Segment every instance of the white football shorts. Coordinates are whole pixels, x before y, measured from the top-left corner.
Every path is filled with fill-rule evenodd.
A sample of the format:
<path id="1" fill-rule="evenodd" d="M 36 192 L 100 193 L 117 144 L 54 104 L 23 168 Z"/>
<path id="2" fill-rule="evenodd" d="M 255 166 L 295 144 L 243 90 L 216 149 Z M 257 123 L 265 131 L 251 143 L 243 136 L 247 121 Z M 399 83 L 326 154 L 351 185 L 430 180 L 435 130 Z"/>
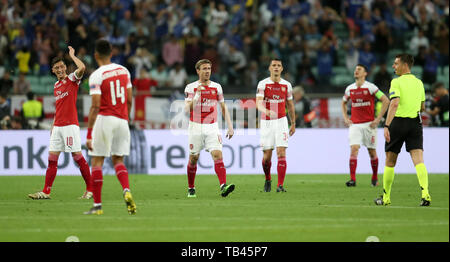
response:
<path id="1" fill-rule="evenodd" d="M 220 131 L 218 127 L 218 123 L 207 124 L 203 124 L 190 121 L 188 129 L 188 135 L 189 151 L 191 155 L 195 155 L 199 154 L 202 149 L 204 149 L 208 152 L 213 152 L 211 151 L 217 150 L 222 151 L 222 140 Z"/>
<path id="2" fill-rule="evenodd" d="M 286 116 L 278 119 L 267 120 L 261 119 L 260 122 L 260 143 L 262 150 L 266 150 L 273 149 L 277 147 L 288 147 L 289 131 L 288 122 Z"/>
<path id="3" fill-rule="evenodd" d="M 81 145 L 80 130 L 79 126 L 75 125 L 69 125 L 67 126 L 54 126 L 51 133 L 50 140 L 49 151 L 54 152 L 81 152 Z"/>
<path id="4" fill-rule="evenodd" d="M 355 145 L 363 145 L 368 148 L 372 149 L 376 149 L 377 133 L 377 129 L 375 128 L 370 128 L 370 123 L 372 122 L 368 122 L 364 123 L 352 124 L 349 128 L 349 142 L 350 146 Z"/>
<path id="5" fill-rule="evenodd" d="M 98 115 L 93 128 L 92 133 L 92 144 L 93 150 L 88 152 L 89 155 L 94 156 L 99 156 L 108 157 L 111 155 L 120 156 L 129 155 L 130 149 L 130 132 L 127 120 L 119 118 L 114 116 L 110 116 Z"/>

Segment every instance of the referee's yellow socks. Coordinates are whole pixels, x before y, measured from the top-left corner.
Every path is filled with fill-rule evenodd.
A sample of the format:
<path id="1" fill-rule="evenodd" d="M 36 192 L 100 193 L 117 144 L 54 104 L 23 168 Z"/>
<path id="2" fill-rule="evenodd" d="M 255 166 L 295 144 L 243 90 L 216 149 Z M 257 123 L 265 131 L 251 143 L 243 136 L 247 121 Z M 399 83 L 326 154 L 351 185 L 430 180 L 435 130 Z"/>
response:
<path id="1" fill-rule="evenodd" d="M 394 167 L 390 167 L 386 166 L 384 167 L 383 180 L 383 190 L 384 188 L 383 201 L 386 202 L 390 202 L 390 198 L 391 188 L 393 183 L 394 177 Z"/>
<path id="2" fill-rule="evenodd" d="M 426 167 L 424 163 L 421 163 L 415 166 L 416 171 L 420 186 L 422 190 L 422 198 L 426 198 L 425 199 L 430 201 L 431 199 L 429 195 L 428 186 L 428 173 Z"/>

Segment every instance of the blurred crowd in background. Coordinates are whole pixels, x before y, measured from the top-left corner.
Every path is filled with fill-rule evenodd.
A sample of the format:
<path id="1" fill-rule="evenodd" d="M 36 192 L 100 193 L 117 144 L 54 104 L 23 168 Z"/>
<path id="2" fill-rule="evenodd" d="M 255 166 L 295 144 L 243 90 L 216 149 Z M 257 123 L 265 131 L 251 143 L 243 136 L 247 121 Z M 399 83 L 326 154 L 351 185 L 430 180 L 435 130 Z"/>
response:
<path id="1" fill-rule="evenodd" d="M 51 94 L 55 77 L 46 82 L 42 80 L 51 77 L 50 60 L 55 56 L 67 56 L 67 46 L 71 45 L 87 67 L 85 75 L 89 75 L 97 66 L 93 57 L 94 41 L 100 38 L 107 38 L 113 46 L 112 61 L 125 66 L 130 70 L 135 88 L 142 95 L 170 96 L 176 90 L 182 93 L 186 83 L 197 78 L 194 66 L 199 59 L 206 58 L 212 61 L 213 80 L 222 84 L 226 94 L 254 94 L 258 81 L 268 76 L 268 66 L 272 58 L 279 58 L 283 61 L 284 71 L 283 77 L 294 85 L 301 85 L 305 93 L 341 94 L 352 81 L 354 67 L 359 63 L 366 65 L 370 72 L 370 79 L 386 94 L 393 75 L 391 68 L 394 56 L 401 51 L 415 55 L 415 74 L 425 82 L 427 91 L 433 94 L 434 86 L 444 78 L 444 88 L 448 89 L 449 37 L 449 0 L 218 0 L 214 1 L 174 0 L 0 0 L 0 93 L 5 97 L 15 94 L 25 94 L 31 91 L 40 94 Z M 79 92 L 88 93 L 87 76 Z M 74 69 L 72 64 L 69 71 Z"/>

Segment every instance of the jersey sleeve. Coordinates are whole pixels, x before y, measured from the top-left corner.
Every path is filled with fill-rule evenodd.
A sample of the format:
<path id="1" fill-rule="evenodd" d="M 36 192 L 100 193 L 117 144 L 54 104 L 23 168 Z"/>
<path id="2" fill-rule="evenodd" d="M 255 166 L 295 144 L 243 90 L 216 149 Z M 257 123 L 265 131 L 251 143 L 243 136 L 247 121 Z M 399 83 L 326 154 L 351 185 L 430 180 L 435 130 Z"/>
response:
<path id="1" fill-rule="evenodd" d="M 126 69 L 127 75 L 127 80 L 126 87 L 127 89 L 132 88 L 131 75 L 128 69 L 124 67 L 125 71 Z"/>
<path id="2" fill-rule="evenodd" d="M 401 95 L 399 85 L 397 79 L 393 79 L 391 82 L 390 88 L 389 91 L 389 99 L 394 99 L 392 98 L 400 97 Z"/>
<path id="3" fill-rule="evenodd" d="M 194 90 L 192 86 L 193 85 L 187 85 L 185 89 L 185 101 L 192 101 L 194 96 Z"/>
<path id="4" fill-rule="evenodd" d="M 102 81 L 100 76 L 95 71 L 89 78 L 89 94 L 92 95 L 97 94 L 101 94 L 101 85 Z"/>
<path id="5" fill-rule="evenodd" d="M 260 81 L 258 84 L 257 89 L 256 97 L 264 97 L 265 86 L 263 82 L 264 81 Z"/>
<path id="6" fill-rule="evenodd" d="M 72 73 L 68 75 L 68 79 L 73 82 L 75 82 L 78 86 L 81 82 L 81 78 L 77 78 L 76 74 L 74 73 L 76 72 L 72 72 Z"/>
<path id="7" fill-rule="evenodd" d="M 374 84 L 370 84 L 368 87 L 369 91 L 371 95 L 375 95 L 378 91 L 379 90 L 377 86 Z"/>
<path id="8" fill-rule="evenodd" d="M 292 100 L 293 98 L 292 91 L 292 87 L 291 83 L 288 82 L 287 87 L 287 94 L 286 99 L 288 100 Z"/>
<path id="9" fill-rule="evenodd" d="M 346 102 L 350 99 L 350 86 L 347 86 L 347 88 L 345 90 L 343 98 L 343 101 Z"/>
<path id="10" fill-rule="evenodd" d="M 223 90 L 220 84 L 218 84 L 217 93 L 217 101 L 221 103 L 224 102 Z"/>

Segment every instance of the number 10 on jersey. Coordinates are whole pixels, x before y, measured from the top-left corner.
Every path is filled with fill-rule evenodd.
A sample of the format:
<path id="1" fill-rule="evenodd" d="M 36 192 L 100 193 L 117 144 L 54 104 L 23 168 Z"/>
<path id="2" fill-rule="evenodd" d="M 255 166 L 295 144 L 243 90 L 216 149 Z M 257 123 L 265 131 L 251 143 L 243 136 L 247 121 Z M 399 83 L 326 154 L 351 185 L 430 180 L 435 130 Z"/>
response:
<path id="1" fill-rule="evenodd" d="M 117 99 L 120 99 L 120 102 L 123 104 L 125 101 L 125 94 L 124 87 L 121 87 L 120 84 L 120 80 L 118 79 L 117 78 L 115 86 L 113 81 L 110 81 L 112 105 L 116 105 L 117 101 Z"/>

